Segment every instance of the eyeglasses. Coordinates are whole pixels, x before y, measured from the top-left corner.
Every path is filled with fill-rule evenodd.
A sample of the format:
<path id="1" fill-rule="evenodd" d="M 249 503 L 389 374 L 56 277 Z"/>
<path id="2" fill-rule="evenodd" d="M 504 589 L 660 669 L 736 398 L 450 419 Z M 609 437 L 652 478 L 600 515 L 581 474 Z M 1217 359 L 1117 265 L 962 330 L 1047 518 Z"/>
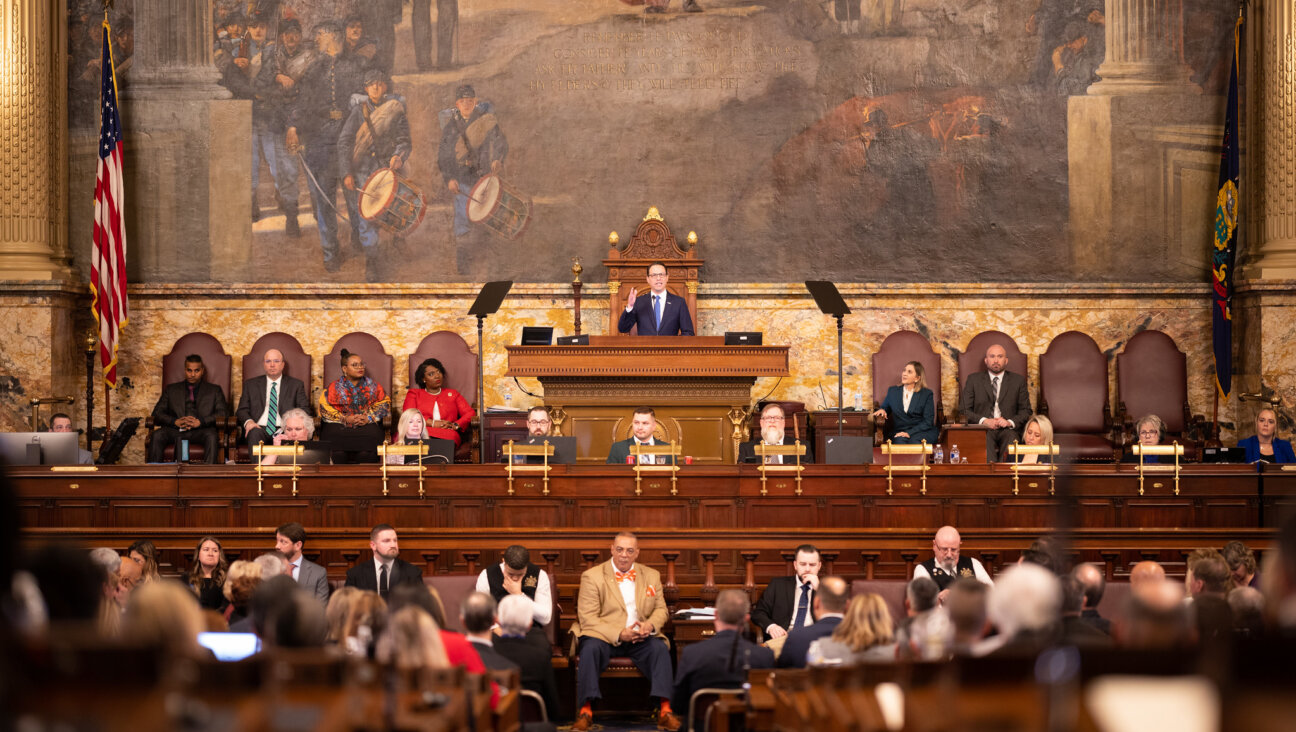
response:
<path id="1" fill-rule="evenodd" d="M 780 422 L 785 421 L 785 417 L 779 416 L 765 416 L 760 418 L 760 422 Z"/>
<path id="2" fill-rule="evenodd" d="M 648 274 L 648 278 L 663 278 L 667 277 L 667 273 L 662 272 L 660 273 L 652 273 Z"/>
<path id="3" fill-rule="evenodd" d="M 527 424 L 532 425 L 542 425 L 549 424 L 552 422 L 546 419 L 544 420 L 528 420 Z"/>
<path id="4" fill-rule="evenodd" d="M 1156 437 L 1160 435 L 1160 432 L 1157 430 L 1140 430 L 1139 435 L 1143 437 Z"/>

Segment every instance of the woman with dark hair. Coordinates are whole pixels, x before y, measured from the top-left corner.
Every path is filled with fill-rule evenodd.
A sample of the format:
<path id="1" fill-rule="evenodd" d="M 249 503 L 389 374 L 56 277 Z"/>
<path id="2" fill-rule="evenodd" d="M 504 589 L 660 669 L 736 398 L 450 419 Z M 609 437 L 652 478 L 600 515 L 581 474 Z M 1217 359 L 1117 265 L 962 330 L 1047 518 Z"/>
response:
<path id="1" fill-rule="evenodd" d="M 922 442 L 933 444 L 937 441 L 939 432 L 935 422 L 936 417 L 933 391 L 925 386 L 923 365 L 917 361 L 910 361 L 903 367 L 900 377 L 900 385 L 889 387 L 884 403 L 871 415 L 881 423 L 890 417 L 890 424 L 884 428 L 885 438 L 897 444 L 918 444 Z"/>
<path id="2" fill-rule="evenodd" d="M 194 563 L 187 577 L 190 589 L 197 595 L 200 607 L 223 612 L 228 602 L 224 596 L 224 585 L 228 570 L 228 563 L 221 544 L 214 536 L 204 536 L 198 541 L 195 553 Z"/>
<path id="3" fill-rule="evenodd" d="M 343 349 L 341 353 L 342 376 L 327 387 L 320 397 L 319 404 L 323 423 L 320 438 L 333 446 L 333 463 L 378 462 L 377 446 L 383 442 L 385 434 L 383 423 L 389 414 L 391 403 L 382 386 L 366 375 L 366 366 L 361 356 Z"/>
<path id="4" fill-rule="evenodd" d="M 428 437 L 452 440 L 457 447 L 461 442 L 462 434 L 467 432 L 475 412 L 463 395 L 456 390 L 445 386 L 446 372 L 441 362 L 434 358 L 428 358 L 419 365 L 415 372 L 415 381 L 418 388 L 409 389 L 402 406 L 402 411 L 413 408 L 421 412 L 425 421 Z"/>

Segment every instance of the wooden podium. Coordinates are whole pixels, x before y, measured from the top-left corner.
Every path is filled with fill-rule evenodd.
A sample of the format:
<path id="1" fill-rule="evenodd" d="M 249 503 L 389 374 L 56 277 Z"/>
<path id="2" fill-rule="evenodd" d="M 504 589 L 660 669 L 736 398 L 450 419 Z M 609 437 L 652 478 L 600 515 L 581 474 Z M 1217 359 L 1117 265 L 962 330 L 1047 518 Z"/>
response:
<path id="1" fill-rule="evenodd" d="M 721 337 L 685 337 L 591 336 L 589 346 L 508 346 L 508 377 L 537 377 L 544 388 L 545 404 L 564 417 L 560 427 L 562 434 L 576 437 L 578 463 L 604 463 L 611 443 L 628 436 L 632 410 L 638 406 L 652 406 L 657 413 L 658 438 L 682 442 L 683 454 L 692 457 L 695 463 L 730 464 L 735 462 L 739 431 L 752 401 L 751 390 L 757 377 L 789 375 L 788 346 L 725 346 Z"/>

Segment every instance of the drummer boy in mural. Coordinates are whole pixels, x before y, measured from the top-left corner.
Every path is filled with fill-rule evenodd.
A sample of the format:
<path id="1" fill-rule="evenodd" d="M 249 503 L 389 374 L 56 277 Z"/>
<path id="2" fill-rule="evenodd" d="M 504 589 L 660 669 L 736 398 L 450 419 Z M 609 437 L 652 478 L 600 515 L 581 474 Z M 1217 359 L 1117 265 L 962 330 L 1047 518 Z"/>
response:
<path id="1" fill-rule="evenodd" d="M 438 164 L 449 189 L 454 195 L 454 235 L 463 238 L 471 232 L 467 209 L 468 194 L 476 182 L 484 175 L 497 174 L 508 151 L 508 144 L 502 132 L 490 101 L 479 101 L 472 85 L 462 85 L 457 90 L 455 107 L 441 111 L 438 116 L 442 132 L 438 154 Z"/>
<path id="2" fill-rule="evenodd" d="M 359 209 L 359 197 L 366 181 L 377 169 L 390 168 L 394 173 L 400 171 L 412 151 L 411 136 L 403 98 L 392 93 L 391 82 L 383 70 L 375 68 L 367 70 L 363 78 L 365 93 L 352 95 L 350 114 L 340 134 L 338 146 L 342 165 L 344 193 L 350 221 L 357 234 L 366 259 L 366 280 L 377 281 L 378 227 L 362 216 Z"/>

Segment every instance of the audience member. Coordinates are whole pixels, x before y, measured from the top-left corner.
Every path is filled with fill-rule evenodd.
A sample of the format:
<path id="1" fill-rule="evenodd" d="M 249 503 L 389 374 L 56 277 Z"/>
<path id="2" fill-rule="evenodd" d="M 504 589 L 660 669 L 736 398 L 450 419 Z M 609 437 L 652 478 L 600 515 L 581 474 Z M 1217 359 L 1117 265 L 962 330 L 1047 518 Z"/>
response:
<path id="1" fill-rule="evenodd" d="M 960 416 L 970 424 L 978 424 L 986 427 L 986 462 L 995 462 L 1008 445 L 1021 439 L 1019 431 L 1032 414 L 1026 381 L 1023 376 L 1006 370 L 1008 361 L 1005 349 L 999 345 L 992 345 L 987 349 L 984 361 L 987 370 L 970 374 L 965 381 L 959 404 Z"/>
<path id="2" fill-rule="evenodd" d="M 262 567 L 262 571 L 261 575 L 263 579 L 268 579 L 272 577 L 290 573 L 290 566 L 285 555 L 276 550 L 261 554 L 253 560 Z"/>
<path id="3" fill-rule="evenodd" d="M 786 436 L 785 418 L 783 408 L 778 403 L 769 403 L 761 410 L 759 422 L 760 432 L 750 441 L 739 444 L 738 463 L 756 463 L 761 461 L 755 450 L 756 445 L 784 445 Z M 771 455 L 765 457 L 766 464 L 794 464 L 797 460 L 792 456 Z M 813 449 L 808 439 L 802 438 L 801 443 L 807 449 L 800 459 L 801 464 L 813 463 Z"/>
<path id="4" fill-rule="evenodd" d="M 991 621 L 1000 633 L 993 646 L 987 646 L 982 650 L 995 655 L 1036 654 L 1056 639 L 1061 601 L 1061 590 L 1057 576 L 1039 565 L 1022 564 L 1005 569 L 989 598 L 988 613 Z"/>
<path id="5" fill-rule="evenodd" d="M 790 631 L 777 658 L 777 666 L 781 668 L 801 668 L 805 666 L 810 645 L 817 639 L 831 635 L 842 621 L 849 599 L 849 585 L 839 577 L 825 577 L 821 581 L 813 606 L 816 621 L 813 625 L 795 628 Z"/>
<path id="6" fill-rule="evenodd" d="M 181 441 L 203 445 L 205 462 L 212 464 L 220 462 L 217 425 L 228 416 L 228 402 L 222 387 L 206 381 L 206 371 L 201 356 L 192 353 L 184 360 L 185 380 L 166 385 L 152 412 L 152 417 L 155 428 L 148 441 L 149 462 L 158 463 L 163 461 L 165 448 L 174 444 L 176 460 L 187 460 L 180 446 Z"/>
<path id="7" fill-rule="evenodd" d="M 49 544 L 25 556 L 27 573 L 35 582 L 35 597 L 43 598 L 44 612 L 39 624 L 67 622 L 95 622 L 99 616 L 103 591 L 104 571 L 101 565 L 93 561 L 87 552 L 68 546 Z M 6 617 L 0 612 L 0 624 Z"/>
<path id="8" fill-rule="evenodd" d="M 143 568 L 140 564 L 134 561 L 122 561 L 119 568 L 116 601 L 122 611 L 126 609 L 131 595 L 136 587 L 141 584 Z"/>
<path id="9" fill-rule="evenodd" d="M 972 578 L 960 578 L 949 586 L 943 607 L 949 619 L 952 630 L 951 650 L 955 656 L 973 656 L 973 649 L 984 639 L 991 628 L 987 616 L 987 603 L 991 587 Z"/>
<path id="10" fill-rule="evenodd" d="M 328 603 L 330 588 L 326 570 L 321 566 L 305 558 L 302 552 L 307 533 L 299 522 L 289 522 L 279 527 L 275 534 L 276 549 L 285 556 L 289 565 L 289 575 L 294 579 L 307 591 L 323 603 Z"/>
<path id="11" fill-rule="evenodd" d="M 120 569 L 122 561 L 122 557 L 116 550 L 105 547 L 99 547 L 90 550 L 89 555 L 92 561 L 104 568 L 106 572 L 117 574 Z"/>
<path id="12" fill-rule="evenodd" d="M 422 571 L 399 557 L 399 546 L 397 533 L 394 528 L 386 524 L 379 524 L 371 530 L 370 547 L 373 555 L 371 561 L 361 562 L 346 572 L 346 585 L 377 592 L 386 600 L 390 589 L 402 584 L 423 585 Z M 444 627 L 444 622 L 439 622 L 437 626 Z"/>
<path id="13" fill-rule="evenodd" d="M 1060 579 L 1062 592 L 1060 641 L 1083 648 L 1107 647 L 1111 645 L 1111 637 L 1081 618 L 1085 595 L 1083 584 L 1073 575 L 1068 575 Z"/>
<path id="14" fill-rule="evenodd" d="M 1120 615 L 1114 625 L 1115 638 L 1119 647 L 1135 650 L 1169 650 L 1186 647 L 1194 643 L 1195 637 L 1188 607 L 1184 602 L 1184 592 L 1182 586 L 1164 579 L 1146 579 L 1131 589 L 1124 614 Z"/>
<path id="15" fill-rule="evenodd" d="M 972 577 L 993 587 L 994 582 L 978 559 L 960 555 L 961 536 L 955 527 L 946 525 L 938 530 L 933 541 L 933 557 L 919 564 L 914 567 L 914 578 L 927 577 L 936 582 L 939 590 L 945 590 L 957 577 Z"/>
<path id="16" fill-rule="evenodd" d="M 249 616 L 249 605 L 253 591 L 262 580 L 262 565 L 244 560 L 237 560 L 230 565 L 223 590 L 225 597 L 230 603 L 227 616 L 231 632 L 251 632 L 252 626 Z"/>
<path id="17" fill-rule="evenodd" d="M 1109 637 L 1111 633 L 1111 625 L 1110 621 L 1101 617 L 1097 609 L 1105 593 L 1106 583 L 1105 575 L 1099 567 L 1091 563 L 1081 563 L 1073 569 L 1071 575 L 1079 581 L 1083 589 L 1081 619 L 1090 624 Z"/>
<path id="18" fill-rule="evenodd" d="M 430 616 L 440 630 L 442 644 L 451 666 L 462 667 L 469 673 L 485 673 L 486 669 L 477 651 L 464 635 L 448 630 L 444 605 L 436 589 L 420 583 L 402 585 L 392 588 L 389 605 L 390 612 L 394 612 L 408 605 L 414 605 L 420 608 Z M 493 684 L 492 707 L 498 702 L 498 689 Z"/>
<path id="19" fill-rule="evenodd" d="M 740 689 L 747 680 L 747 670 L 772 668 L 774 664 L 774 653 L 742 637 L 750 618 L 748 612 L 750 604 L 745 592 L 735 589 L 726 589 L 718 594 L 715 602 L 714 635 L 698 643 L 688 645 L 682 650 L 675 677 L 672 707 L 687 714 L 693 693 L 699 689 L 715 688 Z"/>
<path id="20" fill-rule="evenodd" d="M 62 412 L 50 415 L 49 428 L 50 433 L 69 433 L 76 432 L 70 416 Z M 93 455 L 86 449 L 78 448 L 78 463 L 84 465 L 89 465 L 94 463 Z"/>
<path id="21" fill-rule="evenodd" d="M 1157 583 L 1166 580 L 1165 570 L 1156 561 L 1145 560 L 1135 564 L 1130 570 L 1129 579 L 1132 591 L 1146 583 Z"/>
<path id="22" fill-rule="evenodd" d="M 236 418 L 249 447 L 270 442 L 286 422 L 287 414 L 295 409 L 309 415 L 311 407 L 304 383 L 299 379 L 284 374 L 285 362 L 281 351 L 272 348 L 266 350 L 263 356 L 264 374 L 244 381 L 238 406 L 236 410 Z M 289 219 L 295 227 L 296 201 L 292 201 L 294 213 Z M 296 37 L 300 38 L 299 28 Z"/>
<path id="23" fill-rule="evenodd" d="M 467 640 L 472 643 L 486 668 L 493 671 L 502 670 L 519 669 L 518 665 L 496 651 L 493 646 L 492 629 L 496 622 L 495 612 L 497 603 L 490 594 L 479 592 L 472 592 L 467 595 L 461 606 L 461 621 L 464 627 Z"/>
<path id="24" fill-rule="evenodd" d="M 345 624 L 350 612 L 351 604 L 366 591 L 353 587 L 342 587 L 332 594 L 327 603 L 325 615 L 328 628 L 327 641 L 340 647 L 343 645 L 344 631 Z"/>
<path id="25" fill-rule="evenodd" d="M 652 407 L 643 406 L 635 409 L 632 415 L 631 436 L 626 439 L 614 442 L 610 446 L 606 464 L 628 464 L 632 459 L 630 448 L 631 444 L 652 445 L 664 445 L 668 442 L 656 439 L 654 432 L 656 428 L 655 411 Z M 639 460 L 640 464 L 674 464 L 674 456 L 666 455 L 640 455 Z"/>
<path id="26" fill-rule="evenodd" d="M 1256 434 L 1239 441 L 1238 446 L 1245 451 L 1245 458 L 1248 463 L 1260 462 L 1281 463 L 1296 463 L 1296 455 L 1291 442 L 1277 437 L 1277 415 L 1274 409 L 1266 407 L 1258 411 L 1255 424 Z"/>
<path id="27" fill-rule="evenodd" d="M 390 400 L 382 386 L 366 374 L 366 363 L 360 355 L 341 349 L 342 375 L 322 392 L 319 401 L 320 412 L 323 422 L 321 438 L 332 446 L 334 463 L 378 462 L 377 447 L 385 438 L 384 423 L 391 409 Z"/>
<path id="28" fill-rule="evenodd" d="M 200 608 L 223 612 L 228 603 L 224 596 L 224 585 L 229 566 L 219 540 L 212 536 L 204 536 L 199 540 L 195 550 L 194 561 L 187 578 L 189 587 L 198 597 Z"/>
<path id="29" fill-rule="evenodd" d="M 599 677 L 607 667 L 615 649 L 617 655 L 629 656 L 650 681 L 650 695 L 660 699 L 657 728 L 672 731 L 681 728 L 681 723 L 672 710 L 670 699 L 673 687 L 670 649 L 661 629 L 669 617 L 659 571 L 636 562 L 639 552 L 637 537 L 628 531 L 616 535 L 611 545 L 611 561 L 590 568 L 582 574 L 577 604 L 577 621 L 572 626 L 572 635 L 578 639 L 577 694 L 578 710 L 573 730 L 581 732 L 592 727 L 592 704 L 601 698 Z"/>
<path id="30" fill-rule="evenodd" d="M 841 622 L 829 637 L 819 639 L 812 643 L 807 655 L 807 661 L 809 666 L 830 665 L 851 665 L 862 662 L 893 662 L 897 656 L 893 620 L 885 602 L 879 594 L 865 593 L 852 598 Z"/>
<path id="31" fill-rule="evenodd" d="M 441 630 L 427 612 L 415 605 L 409 605 L 393 613 L 377 650 L 376 657 L 379 662 L 392 664 L 401 671 L 418 671 L 426 669 L 442 669 L 451 667 L 442 640 Z"/>
<path id="32" fill-rule="evenodd" d="M 447 374 L 444 365 L 436 358 L 429 358 L 421 362 L 415 372 L 416 387 L 408 390 L 402 406 L 402 412 L 412 409 L 418 410 L 425 422 L 428 437 L 450 440 L 458 447 L 464 434 L 468 434 L 472 418 L 477 414 L 466 398 L 458 391 L 446 385 Z"/>
<path id="33" fill-rule="evenodd" d="M 802 544 L 794 551 L 793 566 L 794 575 L 772 578 L 751 612 L 752 620 L 764 633 L 767 640 L 785 637 L 790 629 L 808 626 L 815 622 L 811 611 L 819 584 L 819 575 L 822 565 L 819 550 L 812 544 Z"/>
<path id="34" fill-rule="evenodd" d="M 101 597 L 99 601 L 96 625 L 101 636 L 107 638 L 116 638 L 119 632 L 122 608 L 118 604 L 116 600 L 119 591 L 120 579 L 121 555 L 109 548 L 100 547 L 90 551 L 89 555 L 92 563 L 101 569 L 102 573 Z"/>
<path id="35" fill-rule="evenodd" d="M 322 605 L 287 575 L 277 575 L 262 582 L 255 590 L 250 605 L 250 611 L 255 633 L 269 646 L 285 648 L 321 648 L 326 640 L 328 629 Z"/>
<path id="36" fill-rule="evenodd" d="M 1238 638 L 1260 638 L 1264 633 L 1264 613 L 1265 599 L 1258 589 L 1247 586 L 1233 588 L 1226 597 L 1232 618 L 1234 636 Z"/>
<path id="37" fill-rule="evenodd" d="M 375 643 L 386 627 L 389 614 L 388 604 L 374 591 L 364 591 L 351 600 L 347 608 L 347 614 L 339 636 L 341 646 L 346 655 L 361 658 L 373 658 Z"/>
<path id="38" fill-rule="evenodd" d="M 949 645 L 952 641 L 952 630 L 947 617 L 939 605 L 939 597 L 942 591 L 931 577 L 918 576 L 915 572 L 915 576 L 906 587 L 905 602 L 907 616 L 899 625 L 897 632 L 897 655 L 902 658 L 914 658 L 932 660 L 945 657 Z M 979 581 L 972 577 L 962 577 L 974 581 Z"/>
<path id="39" fill-rule="evenodd" d="M 143 583 L 151 582 L 159 577 L 156 547 L 151 540 L 141 539 L 132 543 L 127 552 L 128 557 L 140 565 L 142 571 L 139 581 Z"/>
<path id="40" fill-rule="evenodd" d="M 1187 571 L 1185 577 L 1185 588 L 1191 600 L 1193 613 L 1197 628 L 1198 640 L 1202 643 L 1213 643 L 1225 640 L 1231 636 L 1233 621 L 1226 597 L 1232 575 L 1222 554 L 1218 550 L 1202 548 L 1194 551 L 1187 559 Z"/>
<path id="41" fill-rule="evenodd" d="M 535 603 L 524 594 L 507 594 L 499 601 L 497 612 L 499 635 L 494 640 L 494 647 L 500 654 L 520 667 L 522 688 L 538 693 L 543 700 L 550 720 L 557 718 L 561 713 L 556 678 L 553 668 L 550 648 L 541 649 L 529 641 L 528 635 L 533 626 L 535 609 Z"/>
<path id="42" fill-rule="evenodd" d="M 550 644 L 544 628 L 552 619 L 553 602 L 550 577 L 545 570 L 530 562 L 529 552 L 526 547 L 514 544 L 506 548 L 501 563 L 489 565 L 478 575 L 475 591 L 490 594 L 498 603 L 510 595 L 524 595 L 533 601 L 534 617 L 532 627 L 527 634 L 528 640 L 538 648 L 548 653 L 550 649 Z"/>
<path id="43" fill-rule="evenodd" d="M 1225 544 L 1222 553 L 1231 573 L 1231 583 L 1233 587 L 1250 587 L 1259 589 L 1259 579 L 1257 573 L 1257 563 L 1253 551 L 1242 542 L 1234 540 Z"/>
<path id="44" fill-rule="evenodd" d="M 195 597 L 184 585 L 170 580 L 147 582 L 133 593 L 123 619 L 122 636 L 126 642 L 161 646 L 170 657 L 200 659 L 209 655 L 197 642 L 198 633 L 205 629 L 202 612 Z"/>
<path id="45" fill-rule="evenodd" d="M 1265 570 L 1262 574 L 1260 591 L 1264 594 L 1266 603 L 1266 620 L 1270 629 L 1280 634 L 1291 635 L 1296 631 L 1296 515 L 1292 515 L 1284 522 L 1279 530 L 1274 549 L 1267 552 L 1265 558 Z"/>

